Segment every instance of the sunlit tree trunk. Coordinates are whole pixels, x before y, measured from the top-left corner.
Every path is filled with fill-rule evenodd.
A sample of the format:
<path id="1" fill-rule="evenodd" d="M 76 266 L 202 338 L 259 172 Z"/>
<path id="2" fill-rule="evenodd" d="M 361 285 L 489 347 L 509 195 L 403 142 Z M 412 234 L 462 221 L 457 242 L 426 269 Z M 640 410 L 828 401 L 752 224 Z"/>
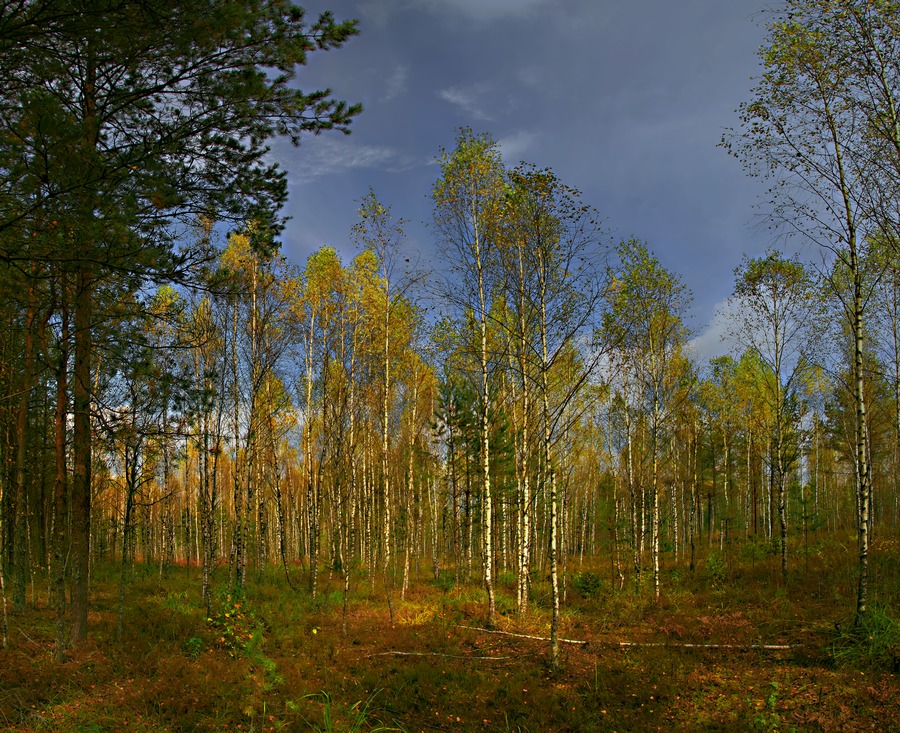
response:
<path id="1" fill-rule="evenodd" d="M 651 420 L 652 420 L 651 431 L 652 470 L 651 479 L 651 550 L 653 569 L 654 597 L 658 600 L 660 595 L 660 581 L 659 558 L 660 546 L 659 467 L 661 409 L 658 397 L 654 397 Z"/>
<path id="2" fill-rule="evenodd" d="M 488 599 L 488 628 L 495 625 L 496 608 L 493 581 L 493 510 L 491 486 L 490 435 L 489 408 L 490 404 L 488 362 L 487 323 L 487 307 L 482 256 L 480 252 L 480 236 L 476 224 L 475 231 L 475 246 L 477 253 L 477 276 L 480 313 L 479 325 L 480 333 L 480 350 L 479 354 L 481 379 L 480 409 L 481 443 L 481 459 L 483 494 L 483 547 L 484 581 Z M 473 219 L 478 217 L 473 210 Z"/>
<path id="3" fill-rule="evenodd" d="M 314 354 L 316 311 L 311 304 L 306 335 L 305 405 L 304 424 L 304 459 L 306 478 L 306 505 L 305 522 L 308 546 L 307 551 L 309 562 L 309 582 L 310 594 L 314 600 L 317 595 L 318 553 L 318 508 L 316 498 L 315 475 L 313 461 L 313 414 Z"/>
<path id="4" fill-rule="evenodd" d="M 231 351 L 232 403 L 233 460 L 232 467 L 232 494 L 234 521 L 232 548 L 232 563 L 233 587 L 238 593 L 244 588 L 246 579 L 246 557 L 244 541 L 244 495 L 241 476 L 245 458 L 241 456 L 240 423 L 241 396 L 240 389 L 240 377 L 238 357 L 238 295 L 232 294 Z"/>
<path id="5" fill-rule="evenodd" d="M 856 411 L 855 436 L 855 452 L 858 517 L 857 521 L 858 541 L 858 567 L 859 577 L 857 591 L 856 615 L 858 620 L 868 611 L 868 597 L 869 565 L 868 561 L 871 484 L 870 468 L 868 458 L 868 433 L 866 429 L 866 412 L 863 355 L 864 330 L 863 323 L 863 287 L 857 254 L 855 237 L 851 237 L 849 248 L 853 289 L 852 331 L 853 341 L 853 361 L 854 399 Z"/>

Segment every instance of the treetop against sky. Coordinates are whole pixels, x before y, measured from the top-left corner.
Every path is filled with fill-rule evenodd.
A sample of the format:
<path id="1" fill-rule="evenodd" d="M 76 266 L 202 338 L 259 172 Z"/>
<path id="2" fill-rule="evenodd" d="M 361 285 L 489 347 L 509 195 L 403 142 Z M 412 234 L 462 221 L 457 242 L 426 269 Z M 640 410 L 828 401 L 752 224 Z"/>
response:
<path id="1" fill-rule="evenodd" d="M 276 144 L 275 154 L 289 171 L 289 222 L 284 239 L 285 254 L 299 263 L 325 243 L 350 256 L 354 250 L 348 227 L 355 219 L 357 201 L 370 188 L 407 221 L 411 247 L 430 256 L 436 249 L 429 194 L 436 177 L 439 148 L 451 147 L 458 127 L 468 126 L 497 138 L 506 165 L 513 168 L 521 160 L 552 168 L 562 181 L 581 190 L 584 201 L 597 209 L 618 238 L 645 239 L 666 267 L 683 275 L 695 298 L 690 327 L 701 334 L 712 324 L 715 307 L 730 295 L 733 270 L 743 255 L 758 256 L 777 241 L 752 207 L 763 188 L 717 147 L 723 129 L 735 123 L 735 110 L 761 71 L 757 53 L 765 38 L 763 0 L 736 3 L 696 0 L 676 4 L 647 0 L 624 3 L 526 1 L 420 0 L 416 2 L 347 0 L 338 5 L 320 0 L 306 4 L 311 14 L 327 7 L 359 20 L 360 34 L 338 53 L 311 59 L 303 83 L 332 88 L 339 97 L 363 102 L 365 108 L 350 137 L 318 136 L 304 141 L 299 150 Z M 705 339 L 703 348 L 711 353 L 720 349 L 717 324 L 715 334 Z"/>

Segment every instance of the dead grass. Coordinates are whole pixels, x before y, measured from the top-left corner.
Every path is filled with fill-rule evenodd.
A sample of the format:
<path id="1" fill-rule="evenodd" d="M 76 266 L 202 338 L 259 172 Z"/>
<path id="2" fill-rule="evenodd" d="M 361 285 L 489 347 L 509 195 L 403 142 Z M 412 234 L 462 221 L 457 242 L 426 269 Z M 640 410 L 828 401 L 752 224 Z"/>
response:
<path id="1" fill-rule="evenodd" d="M 501 585 L 499 629 L 517 636 L 477 631 L 486 619 L 483 592 L 474 584 L 452 589 L 422 578 L 399 600 L 393 627 L 379 589 L 356 577 L 345 638 L 342 632 L 337 578 L 314 603 L 305 592 L 294 593 L 276 572 L 254 581 L 243 600 L 256 636 L 239 651 L 220 644 L 200 607 L 198 579 L 179 568 L 163 579 L 149 573 L 129 585 L 124 640 L 114 643 L 116 582 L 101 572 L 95 577 L 91 640 L 73 651 L 65 665 L 52 662 L 53 619 L 45 605 L 10 618 L 11 646 L 0 652 L 0 729 L 14 731 L 301 731 L 312 730 L 503 731 L 754 730 L 839 731 L 900 730 L 900 685 L 891 670 L 859 664 L 838 667 L 828 655 L 836 624 L 845 623 L 853 606 L 850 573 L 839 543 L 820 543 L 810 555 L 808 572 L 801 560 L 787 588 L 777 586 L 778 569 L 767 557 L 748 559 L 739 546 L 715 561 L 715 578 L 706 573 L 702 558 L 694 574 L 671 560 L 664 573 L 664 595 L 658 602 L 628 583 L 623 591 L 608 578 L 608 566 L 568 588 L 560 635 L 586 643 L 564 645 L 562 669 L 550 669 L 546 642 L 526 636 L 548 637 L 547 589 L 538 584 L 529 614 L 516 618 L 511 589 Z M 873 551 L 873 567 L 880 576 L 876 601 L 896 609 L 900 595 L 896 547 L 887 543 Z M 792 645 L 785 650 L 761 650 L 760 644 Z"/>

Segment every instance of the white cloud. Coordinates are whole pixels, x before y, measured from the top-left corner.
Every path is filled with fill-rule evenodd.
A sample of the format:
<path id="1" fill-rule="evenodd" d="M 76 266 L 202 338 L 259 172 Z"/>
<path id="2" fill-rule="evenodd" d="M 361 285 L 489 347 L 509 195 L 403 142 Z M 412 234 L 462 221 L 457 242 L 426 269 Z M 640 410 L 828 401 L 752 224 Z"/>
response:
<path id="1" fill-rule="evenodd" d="M 491 115 L 487 113 L 484 101 L 489 91 L 487 84 L 480 83 L 467 87 L 451 87 L 438 92 L 439 97 L 459 108 L 474 119 L 479 120 L 492 120 Z"/>
<path id="2" fill-rule="evenodd" d="M 500 151 L 506 165 L 516 166 L 519 161 L 523 159 L 524 155 L 533 148 L 538 136 L 535 132 L 522 130 L 502 137 L 498 142 Z"/>
<path id="3" fill-rule="evenodd" d="M 382 100 L 387 101 L 392 100 L 406 91 L 409 74 L 408 66 L 400 64 L 395 69 L 391 76 L 386 80 L 386 90 Z"/>
<path id="4" fill-rule="evenodd" d="M 352 169 L 367 168 L 386 168 L 400 164 L 406 158 L 397 149 L 383 146 L 359 145 L 346 138 L 334 139 L 318 138 L 305 142 L 297 154 L 298 161 L 290 167 L 292 182 L 304 183 L 325 175 L 344 173 Z"/>
<path id="5" fill-rule="evenodd" d="M 729 335 L 730 331 L 735 327 L 728 300 L 717 303 L 712 321 L 705 330 L 689 341 L 688 348 L 694 357 L 698 365 L 702 367 L 708 364 L 710 359 L 731 353 L 736 350 L 737 344 Z"/>

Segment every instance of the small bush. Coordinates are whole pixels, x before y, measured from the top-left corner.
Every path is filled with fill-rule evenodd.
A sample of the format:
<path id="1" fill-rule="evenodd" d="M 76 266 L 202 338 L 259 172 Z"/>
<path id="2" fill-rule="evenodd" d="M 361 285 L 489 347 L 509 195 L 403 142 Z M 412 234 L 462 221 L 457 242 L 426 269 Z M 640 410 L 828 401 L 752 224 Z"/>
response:
<path id="1" fill-rule="evenodd" d="M 218 608 L 207 619 L 207 624 L 214 634 L 214 645 L 228 652 L 230 656 L 235 657 L 247 650 L 253 640 L 254 632 L 258 631 L 258 624 L 252 611 L 247 609 L 242 599 L 226 594 L 220 602 Z"/>
<path id="2" fill-rule="evenodd" d="M 721 587 L 725 583 L 727 576 L 727 570 L 725 561 L 723 555 L 718 552 L 711 552 L 706 560 L 705 569 L 707 579 L 711 586 L 715 588 Z"/>
<path id="3" fill-rule="evenodd" d="M 778 691 L 778 683 L 774 681 L 769 684 L 769 691 L 764 700 L 764 706 L 758 710 L 751 723 L 751 729 L 755 731 L 778 731 L 781 720 L 777 711 Z"/>
<path id="4" fill-rule="evenodd" d="M 203 645 L 203 640 L 197 636 L 192 636 L 185 641 L 183 646 L 186 656 L 192 659 L 197 659 L 202 651 Z"/>
<path id="5" fill-rule="evenodd" d="M 583 598 L 592 598 L 600 596 L 603 590 L 604 582 L 600 576 L 595 573 L 586 570 L 585 572 L 577 573 L 572 576 L 572 586 Z"/>

